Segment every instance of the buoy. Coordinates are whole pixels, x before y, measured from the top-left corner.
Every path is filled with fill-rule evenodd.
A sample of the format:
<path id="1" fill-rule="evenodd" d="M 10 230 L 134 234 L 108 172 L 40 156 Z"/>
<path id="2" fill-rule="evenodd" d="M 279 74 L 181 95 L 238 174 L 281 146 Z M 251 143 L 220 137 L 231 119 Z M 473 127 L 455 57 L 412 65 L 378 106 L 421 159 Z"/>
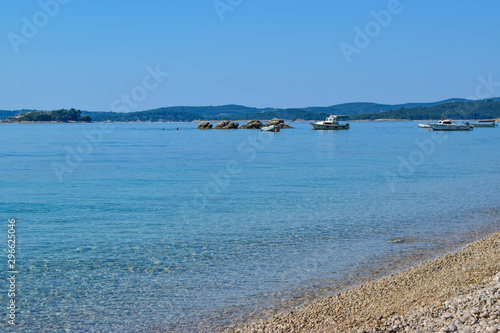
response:
<path id="1" fill-rule="evenodd" d="M 275 129 L 275 132 L 278 132 L 278 129 Z"/>
<path id="2" fill-rule="evenodd" d="M 428 128 L 428 131 L 430 131 L 430 128 Z"/>

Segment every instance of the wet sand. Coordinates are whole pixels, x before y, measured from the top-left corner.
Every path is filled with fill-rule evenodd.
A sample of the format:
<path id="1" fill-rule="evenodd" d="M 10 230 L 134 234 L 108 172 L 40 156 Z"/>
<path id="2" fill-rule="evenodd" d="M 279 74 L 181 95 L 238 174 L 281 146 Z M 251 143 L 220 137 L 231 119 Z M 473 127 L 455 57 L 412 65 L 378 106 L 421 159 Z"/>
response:
<path id="1" fill-rule="evenodd" d="M 261 322 L 248 324 L 236 329 L 227 329 L 223 332 L 440 332 L 456 331 L 465 332 L 497 332 L 500 328 L 500 288 L 497 275 L 500 271 L 500 233 L 495 233 L 470 244 L 457 251 L 387 277 L 360 285 L 330 297 L 318 300 L 287 313 L 283 313 Z"/>

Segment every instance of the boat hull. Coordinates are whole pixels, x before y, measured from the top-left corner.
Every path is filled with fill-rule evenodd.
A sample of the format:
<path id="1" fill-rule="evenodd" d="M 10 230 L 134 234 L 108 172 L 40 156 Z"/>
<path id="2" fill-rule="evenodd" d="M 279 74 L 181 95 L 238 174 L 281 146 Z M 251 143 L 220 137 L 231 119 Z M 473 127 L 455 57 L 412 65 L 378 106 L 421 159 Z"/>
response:
<path id="1" fill-rule="evenodd" d="M 310 123 L 312 126 L 314 130 L 348 130 L 349 128 L 349 124 L 322 124 Z"/>
<path id="2" fill-rule="evenodd" d="M 493 128 L 497 126 L 495 123 L 479 123 L 475 124 L 471 124 L 471 126 L 476 127 L 493 127 Z"/>
<path id="3" fill-rule="evenodd" d="M 268 126 L 261 128 L 261 131 L 268 132 L 279 132 L 281 128 L 279 127 L 281 126 L 275 125 L 270 125 L 272 126 Z"/>
<path id="4" fill-rule="evenodd" d="M 446 125 L 434 124 L 430 124 L 430 126 L 433 130 L 442 131 L 468 131 L 473 130 L 473 127 L 469 125 Z"/>

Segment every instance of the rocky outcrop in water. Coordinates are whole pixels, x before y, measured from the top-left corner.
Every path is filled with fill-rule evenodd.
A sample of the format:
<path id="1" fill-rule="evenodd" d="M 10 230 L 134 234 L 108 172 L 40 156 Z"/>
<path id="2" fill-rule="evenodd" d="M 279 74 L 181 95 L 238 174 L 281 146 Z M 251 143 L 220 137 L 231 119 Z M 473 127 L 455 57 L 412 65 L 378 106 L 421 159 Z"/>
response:
<path id="1" fill-rule="evenodd" d="M 218 129 L 237 129 L 239 126 L 239 124 L 231 121 L 219 121 L 215 127 L 213 128 Z"/>
<path id="2" fill-rule="evenodd" d="M 263 125 L 261 121 L 257 120 L 251 120 L 245 125 L 243 125 L 239 128 L 244 129 L 259 129 L 263 127 Z"/>
<path id="3" fill-rule="evenodd" d="M 284 123 L 284 120 L 276 118 L 274 118 L 269 121 L 268 122 L 265 126 L 277 125 L 280 126 L 281 129 L 288 128 L 294 128 Z"/>
<path id="4" fill-rule="evenodd" d="M 201 121 L 197 127 L 197 129 L 210 129 L 214 126 L 212 124 L 207 121 L 202 121 L 202 123 Z"/>

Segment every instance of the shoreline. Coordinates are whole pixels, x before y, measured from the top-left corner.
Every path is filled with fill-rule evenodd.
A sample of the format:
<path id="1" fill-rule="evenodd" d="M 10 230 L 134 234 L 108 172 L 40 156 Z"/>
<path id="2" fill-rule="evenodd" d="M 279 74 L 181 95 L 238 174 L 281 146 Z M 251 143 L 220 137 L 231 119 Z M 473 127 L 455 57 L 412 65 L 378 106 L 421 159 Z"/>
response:
<path id="1" fill-rule="evenodd" d="M 206 121 L 215 123 L 221 120 L 205 120 L 183 121 L 117 121 L 100 121 L 82 122 L 70 121 L 66 122 L 52 121 L 32 121 L 8 122 L 0 119 L 0 124 L 71 124 L 105 123 L 121 124 L 144 123 L 153 123 L 157 124 L 162 123 L 198 123 L 202 121 Z M 348 121 L 353 122 L 428 122 L 437 121 L 441 119 L 420 120 L 402 119 L 387 119 L 381 118 L 379 119 L 352 119 Z M 322 119 L 312 120 L 285 120 L 283 121 L 290 123 L 295 123 L 293 122 L 302 123 L 314 122 Z M 483 120 L 480 118 L 478 119 L 474 119 L 458 120 L 461 121 L 476 121 Z M 241 123 L 251 121 L 249 120 L 232 120 L 232 121 Z M 496 118 L 494 122 L 500 122 L 500 118 Z M 264 121 L 270 121 L 268 120 L 261 120 Z"/>
<path id="2" fill-rule="evenodd" d="M 96 123 L 92 121 L 91 122 L 77 121 L 66 121 L 68 122 L 60 121 L 25 121 L 15 122 L 11 122 L 0 120 L 0 124 L 87 124 Z"/>
<path id="3" fill-rule="evenodd" d="M 351 287 L 334 295 L 317 299 L 308 304 L 263 320 L 221 330 L 221 332 L 376 332 L 384 331 L 393 332 L 424 332 L 453 331 L 454 326 L 465 332 L 476 332 L 474 328 L 481 324 L 482 332 L 489 328 L 491 332 L 500 329 L 500 303 L 497 310 L 496 290 L 499 289 L 498 300 L 500 302 L 500 284 L 494 278 L 500 271 L 500 232 L 496 231 L 465 245 L 460 246 L 454 251 L 393 274 Z M 474 296 L 478 292 L 482 293 L 482 297 Z M 469 315 L 469 320 L 460 321 Z M 489 292 L 491 297 L 484 297 Z M 490 310 L 484 309 L 489 304 Z"/>

